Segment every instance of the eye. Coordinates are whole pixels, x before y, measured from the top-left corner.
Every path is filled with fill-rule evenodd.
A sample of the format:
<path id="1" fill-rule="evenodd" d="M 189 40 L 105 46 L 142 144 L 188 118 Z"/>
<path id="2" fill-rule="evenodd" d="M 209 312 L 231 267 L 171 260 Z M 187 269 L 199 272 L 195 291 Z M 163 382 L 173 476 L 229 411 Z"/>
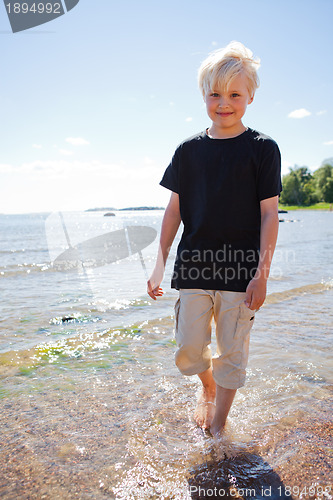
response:
<path id="1" fill-rule="evenodd" d="M 215 92 L 214 92 L 209 95 L 212 97 L 219 97 L 219 94 Z"/>
<path id="2" fill-rule="evenodd" d="M 232 97 L 234 98 L 239 97 L 239 94 L 237 93 L 232 93 L 231 96 Z"/>

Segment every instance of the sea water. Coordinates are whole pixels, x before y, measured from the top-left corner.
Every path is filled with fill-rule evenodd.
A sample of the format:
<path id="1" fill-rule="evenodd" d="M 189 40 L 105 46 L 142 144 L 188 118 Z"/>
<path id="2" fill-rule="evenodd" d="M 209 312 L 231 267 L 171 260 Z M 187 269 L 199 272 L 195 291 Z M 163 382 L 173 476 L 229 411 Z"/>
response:
<path id="1" fill-rule="evenodd" d="M 333 212 L 299 211 L 281 215 L 278 243 L 273 262 L 266 303 L 257 314 L 251 337 L 247 382 L 237 393 L 223 441 L 218 445 L 194 425 L 192 418 L 199 386 L 195 377 L 182 377 L 174 365 L 173 306 L 178 293 L 169 286 L 180 229 L 171 250 L 163 284 L 165 295 L 154 303 L 146 293 L 146 280 L 154 265 L 163 211 L 117 211 L 115 217 L 104 217 L 103 212 L 81 212 L 44 214 L 0 215 L 0 329 L 0 375 L 2 451 L 0 457 L 0 493 L 3 498 L 143 498 L 207 498 L 213 494 L 233 498 L 332 498 L 332 480 L 329 460 L 332 454 L 331 433 L 333 288 Z M 70 248 L 131 226 L 156 229 L 156 239 L 138 254 L 128 249 L 130 255 L 121 260 L 91 267 L 84 262 L 69 270 L 55 267 L 54 260 Z"/>

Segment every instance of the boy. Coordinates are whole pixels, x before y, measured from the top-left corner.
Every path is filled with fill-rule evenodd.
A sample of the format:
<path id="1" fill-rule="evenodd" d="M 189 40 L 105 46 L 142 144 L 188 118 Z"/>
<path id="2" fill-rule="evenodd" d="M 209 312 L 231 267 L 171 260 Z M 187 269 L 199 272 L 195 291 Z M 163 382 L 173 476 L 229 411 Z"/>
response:
<path id="1" fill-rule="evenodd" d="M 198 75 L 199 85 L 203 95 L 208 115 L 212 122 L 208 129 L 186 140 L 178 146 L 160 184 L 172 191 L 162 224 L 159 250 L 155 268 L 147 284 L 147 292 L 154 300 L 163 294 L 160 285 L 169 251 L 181 221 L 184 225 L 182 237 L 178 247 L 171 286 L 179 290 L 179 297 L 175 306 L 175 332 L 178 349 L 175 355 L 176 364 L 183 375 L 198 375 L 202 383 L 202 390 L 194 415 L 195 422 L 216 437 L 222 432 L 237 389 L 245 384 L 250 332 L 254 320 L 254 316 L 265 300 L 267 281 L 278 232 L 278 198 L 281 191 L 280 154 L 277 144 L 269 137 L 243 125 L 242 118 L 259 85 L 257 73 L 259 62 L 253 59 L 252 52 L 239 42 L 232 42 L 226 48 L 213 52 L 201 65 Z M 216 325 L 217 353 L 212 359 L 209 345 L 211 341 L 211 324 L 213 317 Z"/>

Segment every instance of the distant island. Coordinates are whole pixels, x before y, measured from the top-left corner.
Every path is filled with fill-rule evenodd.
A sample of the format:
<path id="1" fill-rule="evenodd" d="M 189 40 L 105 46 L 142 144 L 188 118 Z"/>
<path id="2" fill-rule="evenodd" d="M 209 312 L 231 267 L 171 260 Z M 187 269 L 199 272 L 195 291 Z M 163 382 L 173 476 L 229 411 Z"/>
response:
<path id="1" fill-rule="evenodd" d="M 116 211 L 117 209 L 113 207 L 106 207 L 102 208 L 91 208 L 84 211 L 86 212 L 103 211 Z"/>
<path id="2" fill-rule="evenodd" d="M 109 211 L 107 212 L 114 211 L 132 211 L 137 210 L 135 211 L 152 210 L 165 210 L 165 207 L 154 207 L 146 206 L 142 206 L 140 207 L 128 207 L 119 209 L 112 207 L 92 208 L 85 210 L 85 212 L 105 211 Z"/>
<path id="3" fill-rule="evenodd" d="M 131 207 L 119 209 L 119 211 L 130 210 L 165 210 L 165 207 L 155 207 L 144 206 L 140 207 Z"/>

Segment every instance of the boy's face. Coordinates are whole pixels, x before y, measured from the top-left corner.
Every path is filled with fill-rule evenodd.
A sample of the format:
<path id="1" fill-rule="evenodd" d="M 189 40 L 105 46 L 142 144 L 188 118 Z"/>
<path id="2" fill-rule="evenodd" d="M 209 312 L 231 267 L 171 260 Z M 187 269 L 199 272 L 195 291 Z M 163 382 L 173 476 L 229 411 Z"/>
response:
<path id="1" fill-rule="evenodd" d="M 212 121 L 211 133 L 221 137 L 232 137 L 238 135 L 243 132 L 245 128 L 241 121 L 248 105 L 253 101 L 253 96 L 250 96 L 248 89 L 248 81 L 246 75 L 241 73 L 232 80 L 227 89 L 212 89 L 205 97 L 207 113 Z"/>

